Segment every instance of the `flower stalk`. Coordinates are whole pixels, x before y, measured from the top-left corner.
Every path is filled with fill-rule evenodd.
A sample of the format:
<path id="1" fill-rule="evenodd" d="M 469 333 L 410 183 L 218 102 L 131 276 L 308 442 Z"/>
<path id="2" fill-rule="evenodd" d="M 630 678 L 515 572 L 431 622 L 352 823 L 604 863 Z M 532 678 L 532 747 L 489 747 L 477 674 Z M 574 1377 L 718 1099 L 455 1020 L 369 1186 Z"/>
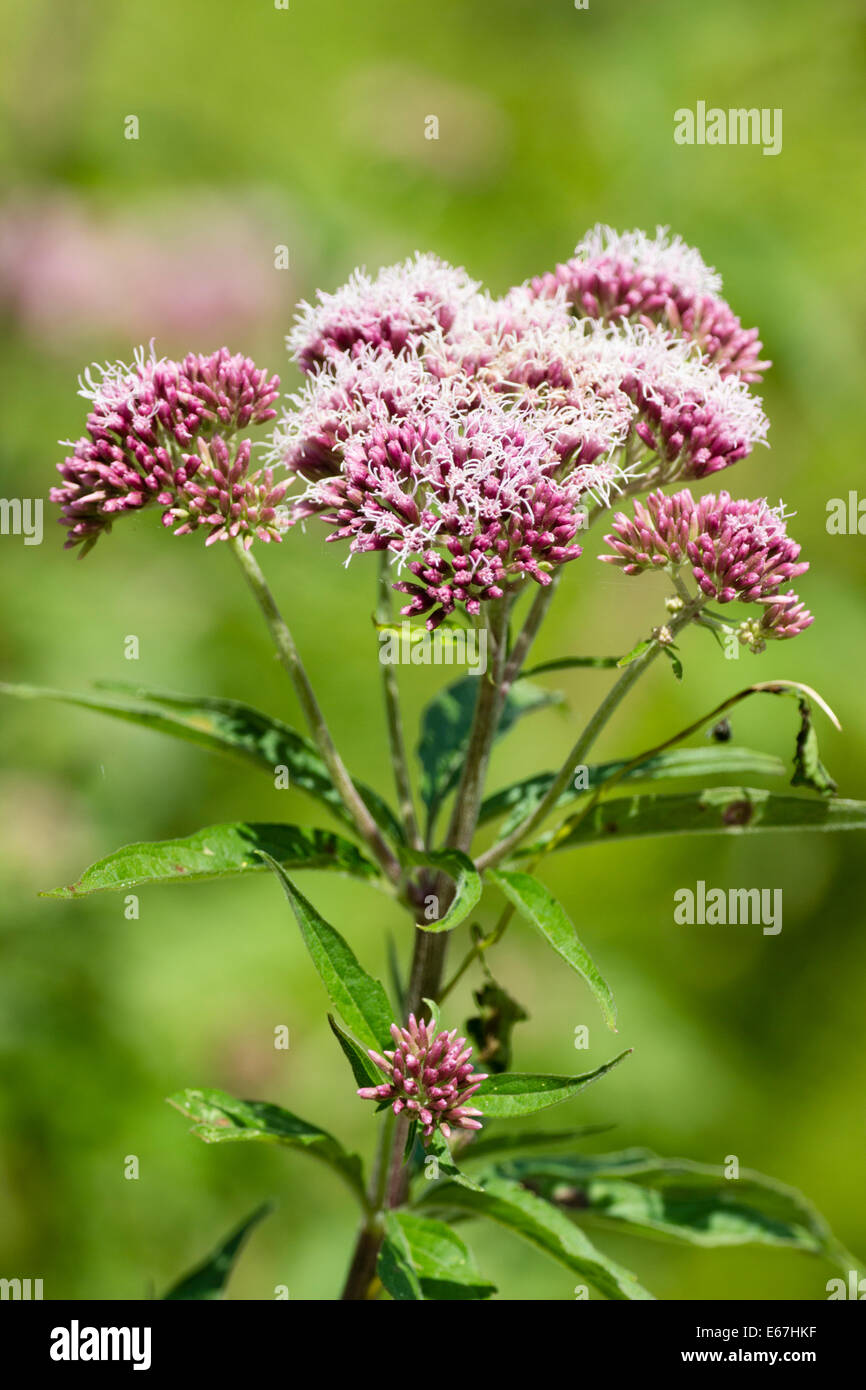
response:
<path id="1" fill-rule="evenodd" d="M 231 544 L 247 583 L 263 615 L 274 642 L 279 660 L 291 679 L 309 728 L 337 790 L 359 833 L 392 883 L 399 883 L 402 876 L 401 866 L 359 794 L 338 752 L 289 628 L 279 609 L 260 567 L 252 554 L 237 538 Z"/>

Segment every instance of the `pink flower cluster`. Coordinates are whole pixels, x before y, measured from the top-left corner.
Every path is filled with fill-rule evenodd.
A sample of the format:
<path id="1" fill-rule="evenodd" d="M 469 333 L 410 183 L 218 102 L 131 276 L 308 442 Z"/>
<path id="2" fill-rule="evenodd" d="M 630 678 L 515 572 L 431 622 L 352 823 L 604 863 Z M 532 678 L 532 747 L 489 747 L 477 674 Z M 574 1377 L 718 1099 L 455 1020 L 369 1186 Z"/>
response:
<path id="1" fill-rule="evenodd" d="M 629 486 L 706 476 L 741 460 L 766 435 L 767 421 L 744 380 L 705 361 L 692 340 L 653 323 L 602 322 L 574 317 L 564 286 L 519 286 L 498 300 L 481 291 L 466 275 L 429 256 L 420 256 L 371 278 L 358 272 L 344 288 L 302 308 L 288 345 L 308 379 L 275 430 L 273 458 L 305 485 L 291 507 L 294 522 L 318 515 L 331 527 L 331 540 L 348 542 L 349 553 L 388 550 L 402 573 L 395 587 L 410 598 L 403 614 L 424 615 L 431 630 L 459 606 L 471 614 L 528 578 L 547 585 L 554 570 L 582 553 L 577 537 L 590 508 Z"/>
<path id="2" fill-rule="evenodd" d="M 771 508 L 766 501 L 735 500 L 726 492 L 707 495 L 696 501 L 687 489 L 669 497 L 660 491 L 649 494 L 645 505 L 635 500 L 632 518 L 620 513 L 613 520 L 613 533 L 605 538 L 613 553 L 600 556 L 602 560 L 622 567 L 627 574 L 637 574 L 648 568 L 667 568 L 674 571 L 688 563 L 697 586 L 707 598 L 721 604 L 735 600 L 764 606 L 757 637 L 788 638 L 797 635 L 814 621 L 793 589 L 782 593 L 782 587 L 805 572 L 809 564 L 799 560 L 800 547 L 788 534 L 783 509 Z"/>
<path id="3" fill-rule="evenodd" d="M 405 1110 L 420 1126 L 424 1141 L 428 1142 L 437 1128 L 447 1139 L 453 1127 L 471 1130 L 481 1129 L 480 1110 L 466 1104 L 488 1075 L 474 1072 L 470 1059 L 472 1048 L 455 1031 L 437 1033 L 434 1024 L 420 1021 L 410 1014 L 407 1027 L 401 1028 L 395 1023 L 390 1026 L 396 1049 L 381 1055 L 371 1049 L 369 1056 L 388 1078 L 383 1084 L 359 1089 L 358 1095 L 365 1099 L 391 1102 L 394 1113 L 398 1115 Z"/>
<path id="4" fill-rule="evenodd" d="M 431 630 L 457 609 L 478 617 L 484 603 L 513 592 L 528 579 L 546 586 L 557 568 L 582 554 L 578 536 L 592 511 L 609 506 L 612 496 L 718 473 L 766 441 L 767 421 L 748 384 L 760 376 L 756 330 L 745 331 L 720 296 L 720 278 L 680 239 L 595 229 L 566 266 L 495 299 L 466 274 L 431 255 L 420 255 L 371 276 L 358 270 L 342 288 L 301 307 L 287 344 L 307 380 L 288 402 L 274 433 L 266 469 L 250 472 L 250 442 L 238 433 L 274 418 L 278 380 L 227 350 L 173 362 L 139 351 L 133 364 L 92 369 L 79 385 L 91 404 L 85 432 L 58 468 L 64 483 L 50 494 L 60 504 L 69 544 L 87 550 L 119 514 L 156 504 L 177 534 L 204 529 L 208 539 L 279 540 L 288 526 L 317 516 L 349 552 L 384 551 L 392 557 L 406 616 L 422 615 Z M 743 597 L 748 586 L 726 581 L 718 557 L 700 566 L 708 582 Z M 795 614 L 787 597 L 773 624 L 778 635 Z M 765 574 L 759 601 L 768 603 L 771 586 Z"/>
<path id="5" fill-rule="evenodd" d="M 564 288 L 568 301 L 577 313 L 608 322 L 627 320 L 664 325 L 668 330 L 698 343 L 706 361 L 717 365 L 723 375 L 735 375 L 747 382 L 759 381 L 770 362 L 760 360 L 761 345 L 756 328 L 747 330 L 720 295 L 721 281 L 714 271 L 707 268 L 698 252 L 660 227 L 654 239 L 639 230 L 621 234 L 599 225 L 578 245 L 572 259 L 530 282 L 535 294 L 549 297 Z"/>
<path id="6" fill-rule="evenodd" d="M 61 523 L 68 528 L 67 546 L 82 545 L 86 553 L 117 516 L 155 503 L 163 508 L 163 522 L 183 532 L 203 526 L 209 529 L 208 542 L 241 534 L 247 544 L 254 538 L 279 539 L 276 510 L 286 491 L 287 482 L 274 482 L 271 469 L 249 474 L 250 441 L 233 442 L 239 431 L 274 418 L 279 381 L 257 368 L 251 360 L 223 348 L 207 357 L 191 353 L 179 363 L 138 352 L 132 366 L 120 364 L 90 369 L 80 381 L 80 394 L 92 401 L 84 435 L 71 445 L 72 453 L 57 467 L 64 484 L 51 490 L 51 499 L 62 507 Z"/>

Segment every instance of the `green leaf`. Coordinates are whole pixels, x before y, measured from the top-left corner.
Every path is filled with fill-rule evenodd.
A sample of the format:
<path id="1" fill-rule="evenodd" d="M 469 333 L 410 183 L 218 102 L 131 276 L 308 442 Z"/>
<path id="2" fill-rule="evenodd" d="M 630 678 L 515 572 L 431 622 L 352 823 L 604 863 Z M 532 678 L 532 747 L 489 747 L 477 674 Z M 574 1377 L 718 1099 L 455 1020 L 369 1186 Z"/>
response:
<path id="1" fill-rule="evenodd" d="M 831 831 L 866 829 L 866 802 L 839 799 L 827 800 L 779 795 L 759 788 L 717 787 L 683 795 L 639 795 L 600 803 L 584 817 L 569 818 L 559 828 L 548 833 L 531 846 L 518 849 L 516 858 L 531 857 L 545 850 L 574 848 L 581 845 L 651 836 L 694 833 L 750 833 L 777 830 L 808 830 Z"/>
<path id="2" fill-rule="evenodd" d="M 330 1012 L 327 1016 L 330 1028 L 348 1061 L 359 1087 L 382 1084 L 384 1078 L 365 1051 L 347 1031 L 342 1028 Z"/>
<path id="3" fill-rule="evenodd" d="M 692 777 L 749 773 L 769 777 L 784 776 L 786 769 L 784 763 L 777 757 L 756 750 L 725 744 L 694 748 L 680 748 L 651 756 L 622 775 L 622 783 Z M 499 832 L 502 837 L 529 815 L 552 784 L 555 773 L 542 773 L 515 783 L 487 797 L 480 808 L 479 825 L 510 811 L 508 819 Z M 624 759 L 588 767 L 587 788 L 568 788 L 558 800 L 557 807 L 572 804 L 621 772 L 628 765 Z"/>
<path id="4" fill-rule="evenodd" d="M 273 1210 L 272 1204 L 266 1203 L 261 1206 L 232 1233 L 205 1261 L 177 1283 L 164 1296 L 164 1301 L 216 1300 L 222 1297 L 242 1245 L 254 1226 Z"/>
<path id="5" fill-rule="evenodd" d="M 457 850 L 415 851 L 402 848 L 399 852 L 401 862 L 407 867 L 429 868 L 444 872 L 454 883 L 454 896 L 444 916 L 439 919 L 416 921 L 417 928 L 430 932 L 441 932 L 450 930 L 458 925 L 469 915 L 480 899 L 483 885 L 473 862 L 468 856 Z"/>
<path id="6" fill-rule="evenodd" d="M 471 1188 L 477 1188 L 477 1184 L 471 1179 L 458 1167 L 447 1141 L 440 1131 L 436 1129 L 430 1139 L 425 1157 L 425 1181 L 433 1181 L 427 1175 L 426 1159 L 428 1155 L 434 1157 L 438 1166 L 439 1180 L 446 1179 Z"/>
<path id="7" fill-rule="evenodd" d="M 662 1158 L 647 1150 L 635 1149 L 616 1154 L 517 1159 L 497 1167 L 497 1174 L 531 1186 L 535 1192 L 582 1217 L 586 1215 L 621 1226 L 639 1234 L 674 1239 L 701 1246 L 727 1246 L 753 1243 L 797 1248 L 837 1259 L 841 1251 L 822 1217 L 797 1190 L 750 1170 L 741 1170 L 737 1179 L 728 1179 L 721 1168 L 685 1160 Z"/>
<path id="8" fill-rule="evenodd" d="M 489 1076 L 473 1097 L 473 1102 L 485 1116 L 492 1118 L 512 1118 L 531 1114 L 572 1098 L 586 1086 L 608 1072 L 628 1055 L 632 1049 L 628 1049 L 609 1062 L 586 1074 L 572 1076 L 520 1073 L 502 1073 Z"/>
<path id="9" fill-rule="evenodd" d="M 675 678 L 680 681 L 683 679 L 683 668 L 681 660 L 677 654 L 678 650 L 675 646 L 665 645 L 661 649 L 670 660 Z"/>
<path id="10" fill-rule="evenodd" d="M 488 877 L 527 920 L 586 983 L 597 1002 L 609 1028 L 616 1032 L 616 1009 L 611 991 L 580 940 L 569 916 L 543 883 L 530 874 L 512 871 L 489 870 Z"/>
<path id="11" fill-rule="evenodd" d="M 413 1298 L 421 1297 L 426 1300 L 450 1300 L 461 1301 L 486 1299 L 496 1292 L 496 1287 L 480 1274 L 470 1251 L 458 1234 L 442 1222 L 405 1211 L 390 1212 L 387 1221 L 387 1239 L 391 1239 L 415 1275 L 419 1292 L 409 1294 Z M 412 1287 L 407 1278 L 405 1284 Z"/>
<path id="12" fill-rule="evenodd" d="M 422 771 L 419 790 L 432 823 L 444 799 L 457 784 L 463 765 L 465 751 L 474 713 L 479 683 L 487 677 L 483 675 L 478 677 L 467 676 L 446 688 L 427 706 L 422 715 L 420 737 L 417 752 Z M 505 735 L 522 716 L 561 701 L 561 697 L 523 680 L 517 680 L 505 700 L 497 731 L 497 740 Z"/>
<path id="13" fill-rule="evenodd" d="M 608 1258 L 594 1247 L 585 1234 L 554 1206 L 515 1182 L 500 1178 L 488 1178 L 479 1192 L 454 1184 L 437 1185 L 425 1196 L 422 1205 L 447 1213 L 456 1212 L 483 1217 L 498 1223 L 539 1248 L 608 1297 L 615 1300 L 648 1300 L 653 1298 L 638 1282 L 635 1276 Z"/>
<path id="14" fill-rule="evenodd" d="M 350 826 L 354 825 L 314 744 L 285 723 L 239 701 L 217 697 L 193 696 L 156 691 L 120 682 L 101 682 L 99 688 L 109 691 L 110 696 L 71 693 L 45 688 L 0 683 L 0 692 L 21 699 L 46 699 L 84 708 L 164 733 L 212 751 L 242 758 L 267 771 L 273 777 L 276 767 L 288 767 L 290 785 L 326 804 L 333 814 Z M 380 828 L 399 843 L 403 838 L 402 829 L 393 812 L 376 792 L 356 782 L 357 789 Z"/>
<path id="15" fill-rule="evenodd" d="M 297 920 L 307 948 L 330 997 L 345 1021 L 364 1045 L 380 1051 L 391 1042 L 390 1027 L 394 1017 L 383 985 L 363 969 L 350 947 L 337 930 L 324 920 L 308 900 L 297 890 L 279 864 L 272 858 L 265 857 L 281 882 Z"/>
<path id="16" fill-rule="evenodd" d="M 555 659 L 538 664 L 521 672 L 521 678 L 538 675 L 544 673 L 574 668 L 592 668 L 603 669 L 616 668 L 620 662 L 620 657 L 582 657 L 576 656 Z"/>
<path id="17" fill-rule="evenodd" d="M 186 1089 L 168 1098 L 168 1103 L 194 1122 L 190 1132 L 206 1143 L 262 1141 L 281 1144 L 304 1151 L 327 1164 L 341 1176 L 364 1206 L 365 1200 L 361 1159 L 349 1152 L 328 1132 L 303 1120 L 286 1109 L 268 1102 L 239 1100 L 217 1089 Z"/>
<path id="18" fill-rule="evenodd" d="M 616 664 L 618 668 L 625 668 L 651 648 L 654 644 L 654 639 L 646 639 L 640 641 L 633 649 L 619 659 Z"/>
<path id="19" fill-rule="evenodd" d="M 561 1144 L 572 1144 L 584 1138 L 607 1132 L 615 1126 L 609 1124 L 592 1124 L 559 1131 L 532 1130 L 515 1133 L 509 1129 L 491 1133 L 487 1125 L 480 1137 L 474 1140 L 461 1153 L 461 1162 L 466 1162 L 487 1159 L 496 1154 L 516 1154 L 534 1150 L 555 1147 Z"/>
<path id="20" fill-rule="evenodd" d="M 794 762 L 794 774 L 791 779 L 791 785 L 795 786 L 800 785 L 808 787 L 825 796 L 833 796 L 837 790 L 837 785 L 824 766 L 819 755 L 817 736 L 812 719 L 810 702 L 804 698 L 800 698 L 799 705 L 801 724 L 797 735 Z"/>
<path id="21" fill-rule="evenodd" d="M 396 1212 L 390 1210 L 385 1216 L 386 1234 L 378 1257 L 377 1272 L 384 1287 L 395 1301 L 423 1301 L 425 1296 L 417 1273 L 414 1267 L 410 1245 Z"/>
<path id="22" fill-rule="evenodd" d="M 55 898 L 77 898 L 101 891 L 129 889 L 151 883 L 196 882 L 260 872 L 266 867 L 260 856 L 266 854 L 289 869 L 329 869 L 363 878 L 376 878 L 379 871 L 353 844 L 332 832 L 276 823 L 252 823 L 237 822 L 206 827 L 189 836 L 173 840 L 138 843 L 121 848 L 87 868 L 75 883 L 40 895 Z"/>

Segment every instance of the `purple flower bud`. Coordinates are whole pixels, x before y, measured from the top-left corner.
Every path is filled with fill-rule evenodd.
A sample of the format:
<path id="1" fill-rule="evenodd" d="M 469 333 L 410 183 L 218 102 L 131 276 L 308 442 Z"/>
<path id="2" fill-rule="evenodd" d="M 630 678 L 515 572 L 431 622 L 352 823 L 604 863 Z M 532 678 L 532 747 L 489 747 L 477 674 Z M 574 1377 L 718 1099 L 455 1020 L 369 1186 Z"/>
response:
<path id="1" fill-rule="evenodd" d="M 432 1024 L 417 1020 L 413 1014 L 403 1029 L 393 1023 L 391 1031 L 397 1045 L 392 1065 L 373 1050 L 368 1054 L 375 1065 L 388 1074 L 389 1080 L 381 1086 L 360 1088 L 358 1095 L 365 1099 L 390 1099 L 395 1114 L 407 1109 L 419 1120 L 425 1144 L 438 1127 L 447 1138 L 452 1127 L 474 1129 L 481 1128 L 480 1121 L 472 1118 L 482 1113 L 465 1103 L 487 1076 L 474 1072 L 470 1062 L 471 1048 L 455 1031 L 434 1033 Z"/>
<path id="2" fill-rule="evenodd" d="M 633 575 L 658 564 L 676 569 L 683 563 L 683 550 L 692 568 L 692 575 L 702 593 L 721 605 L 735 600 L 765 604 L 760 637 L 794 637 L 814 620 L 792 590 L 779 597 L 782 585 L 808 570 L 808 563 L 799 560 L 800 546 L 788 536 L 784 507 L 771 508 L 765 500 L 735 500 L 726 492 L 708 494 L 696 501 L 687 489 L 670 497 L 658 490 L 647 497 L 645 505 L 635 500 L 633 520 L 620 512 L 613 520 L 613 533 L 605 538 L 612 551 L 599 557 Z"/>
<path id="3" fill-rule="evenodd" d="M 280 539 L 272 510 L 285 494 L 286 483 L 274 484 L 270 470 L 248 476 L 250 441 L 242 441 L 231 456 L 226 441 L 248 423 L 264 423 L 273 418 L 279 381 L 257 368 L 251 360 L 222 349 L 208 357 L 190 353 L 181 363 L 158 358 L 139 349 L 132 366 L 121 364 L 88 370 L 80 380 L 80 394 L 92 402 L 85 433 L 58 469 L 65 484 L 51 490 L 51 499 L 62 507 L 61 523 L 68 527 L 67 547 L 82 544 L 86 552 L 119 514 L 152 504 L 165 507 L 163 522 L 184 534 L 203 524 L 210 528 L 208 542 L 243 533 L 247 545 L 255 533 L 266 539 Z M 232 499 L 225 490 L 229 475 L 237 493 Z"/>

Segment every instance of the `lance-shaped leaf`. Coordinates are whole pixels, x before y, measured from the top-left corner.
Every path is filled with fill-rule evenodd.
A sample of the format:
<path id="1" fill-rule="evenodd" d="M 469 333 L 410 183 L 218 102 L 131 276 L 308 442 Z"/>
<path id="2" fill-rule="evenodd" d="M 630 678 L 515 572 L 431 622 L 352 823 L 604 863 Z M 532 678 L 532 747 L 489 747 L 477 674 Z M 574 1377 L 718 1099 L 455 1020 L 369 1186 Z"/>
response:
<path id="1" fill-rule="evenodd" d="M 609 1131 L 614 1125 L 601 1123 L 587 1125 L 559 1131 L 531 1130 L 516 1133 L 510 1129 L 490 1132 L 486 1125 L 480 1137 L 473 1139 L 460 1154 L 461 1162 L 488 1161 L 493 1155 L 506 1154 L 521 1154 L 535 1150 L 555 1148 L 564 1144 L 573 1144 L 581 1139 Z"/>
<path id="2" fill-rule="evenodd" d="M 499 870 L 489 870 L 488 877 L 517 909 L 523 918 L 530 923 L 585 982 L 596 1000 L 609 1027 L 616 1032 L 616 1009 L 611 991 L 578 937 L 574 925 L 565 910 L 541 881 L 527 873 Z"/>
<path id="3" fill-rule="evenodd" d="M 446 688 L 427 706 L 422 715 L 420 740 L 416 751 L 422 769 L 419 789 L 432 823 L 443 801 L 459 780 L 472 721 L 480 682 L 487 677 L 482 675 L 477 677 L 468 676 Z M 560 702 L 562 697 L 520 679 L 514 684 L 505 701 L 497 730 L 497 739 L 503 737 L 522 716 Z"/>
<path id="4" fill-rule="evenodd" d="M 631 768 L 623 759 L 587 768 L 586 785 L 570 786 L 557 801 L 557 808 L 572 804 L 627 769 L 621 777 L 622 783 L 746 773 L 769 777 L 784 776 L 786 769 L 784 763 L 774 755 L 735 745 L 709 745 L 704 748 L 674 749 L 650 756 Z M 542 773 L 522 780 L 498 791 L 485 799 L 480 810 L 479 824 L 509 813 L 499 832 L 503 836 L 527 817 L 552 785 L 555 773 Z"/>
<path id="5" fill-rule="evenodd" d="M 239 1100 L 224 1092 L 213 1089 L 186 1089 L 168 1098 L 168 1103 L 194 1122 L 190 1132 L 206 1143 L 261 1141 L 280 1144 L 303 1151 L 325 1163 L 340 1175 L 363 1205 L 365 1200 L 361 1159 L 349 1152 L 328 1132 L 305 1121 L 284 1108 L 267 1102 Z"/>
<path id="6" fill-rule="evenodd" d="M 316 748 L 308 739 L 281 721 L 239 701 L 217 697 L 193 696 L 156 691 L 119 682 L 102 682 L 100 687 L 106 694 L 74 693 L 32 686 L 0 684 L 0 692 L 23 699 L 45 699 L 91 710 L 145 727 L 219 753 L 239 757 L 265 770 L 273 777 L 276 767 L 287 767 L 291 786 L 322 801 L 337 818 L 355 826 Z M 394 813 L 376 792 L 356 782 L 357 789 L 380 828 L 399 843 L 404 836 Z"/>
<path id="7" fill-rule="evenodd" d="M 672 834 L 745 833 L 806 830 L 833 831 L 866 829 L 866 802 L 781 795 L 761 789 L 737 787 L 715 787 L 688 794 L 647 794 L 601 802 L 585 815 L 576 814 L 532 845 L 517 850 L 517 858 L 532 857 L 544 851 L 565 849 L 602 842 Z"/>
<path id="8" fill-rule="evenodd" d="M 218 1247 L 198 1266 L 169 1290 L 164 1296 L 165 1301 L 217 1300 L 222 1297 L 242 1245 L 255 1225 L 273 1209 L 271 1204 L 267 1203 L 261 1206 L 248 1218 Z"/>
<path id="9" fill-rule="evenodd" d="M 570 1099 L 591 1083 L 604 1075 L 629 1055 L 632 1049 L 628 1049 L 609 1062 L 585 1074 L 573 1076 L 505 1072 L 489 1076 L 472 1098 L 472 1102 L 486 1116 L 492 1118 L 514 1118 L 528 1115 Z"/>
<path id="10" fill-rule="evenodd" d="M 572 656 L 549 660 L 528 668 L 524 668 L 521 673 L 522 678 L 549 672 L 575 668 L 587 668 L 606 669 L 615 668 L 619 665 L 621 658 L 614 657 Z"/>
<path id="11" fill-rule="evenodd" d="M 348 1062 L 359 1087 L 377 1086 L 383 1082 L 383 1075 L 376 1067 L 367 1053 L 347 1031 L 341 1027 L 333 1015 L 328 1014 L 328 1023 Z"/>
<path id="12" fill-rule="evenodd" d="M 379 1262 L 379 1277 L 394 1299 L 411 1299 L 464 1301 L 486 1299 L 496 1292 L 496 1287 L 480 1274 L 470 1251 L 459 1235 L 441 1221 L 416 1215 L 406 1211 L 388 1212 L 386 1220 L 386 1239 Z"/>
<path id="13" fill-rule="evenodd" d="M 440 1130 L 436 1129 L 429 1140 L 424 1162 L 424 1181 L 433 1181 L 428 1159 L 435 1158 L 437 1179 L 447 1179 L 471 1187 L 477 1187 L 476 1183 L 459 1168 L 453 1156 L 448 1142 Z"/>
<path id="14" fill-rule="evenodd" d="M 482 894 L 482 881 L 472 861 L 468 856 L 456 850 L 416 851 L 401 848 L 400 857 L 403 866 L 425 868 L 441 871 L 451 879 L 454 885 L 454 892 L 449 906 L 442 918 L 427 920 L 423 918 L 415 923 L 419 928 L 431 932 L 441 932 L 451 930 L 465 919 L 477 904 Z"/>
<path id="15" fill-rule="evenodd" d="M 377 878 L 378 870 L 352 843 L 329 831 L 276 823 L 239 822 L 210 826 L 180 839 L 136 843 L 119 849 L 87 868 L 75 883 L 43 893 L 44 897 L 73 898 L 110 890 L 125 890 L 152 883 L 195 882 L 261 872 L 267 867 L 260 855 L 266 854 L 288 869 L 327 869 L 363 878 Z"/>
<path id="16" fill-rule="evenodd" d="M 390 1026 L 393 1020 L 392 1011 L 383 984 L 366 972 L 341 934 L 322 917 L 313 906 L 296 888 L 280 865 L 272 858 L 264 856 L 281 882 L 296 918 L 309 953 L 330 997 L 348 1026 L 365 1046 L 379 1050 L 391 1044 Z"/>
<path id="17" fill-rule="evenodd" d="M 721 1168 L 686 1160 L 662 1158 L 646 1150 L 635 1149 L 613 1154 L 579 1156 L 518 1158 L 497 1166 L 496 1174 L 530 1186 L 532 1190 L 581 1218 L 588 1216 L 627 1228 L 639 1234 L 705 1246 L 756 1244 L 792 1247 L 837 1259 L 842 1252 L 825 1221 L 799 1191 L 751 1170 L 740 1169 L 737 1178 L 727 1177 Z"/>
<path id="18" fill-rule="evenodd" d="M 486 1218 L 499 1224 L 536 1246 L 608 1297 L 615 1300 L 649 1300 L 654 1297 L 641 1286 L 634 1275 L 597 1250 L 582 1231 L 554 1206 L 515 1182 L 494 1176 L 486 1180 L 480 1191 L 453 1184 L 436 1185 L 420 1202 L 420 1206 L 447 1213 L 462 1213 Z"/>

